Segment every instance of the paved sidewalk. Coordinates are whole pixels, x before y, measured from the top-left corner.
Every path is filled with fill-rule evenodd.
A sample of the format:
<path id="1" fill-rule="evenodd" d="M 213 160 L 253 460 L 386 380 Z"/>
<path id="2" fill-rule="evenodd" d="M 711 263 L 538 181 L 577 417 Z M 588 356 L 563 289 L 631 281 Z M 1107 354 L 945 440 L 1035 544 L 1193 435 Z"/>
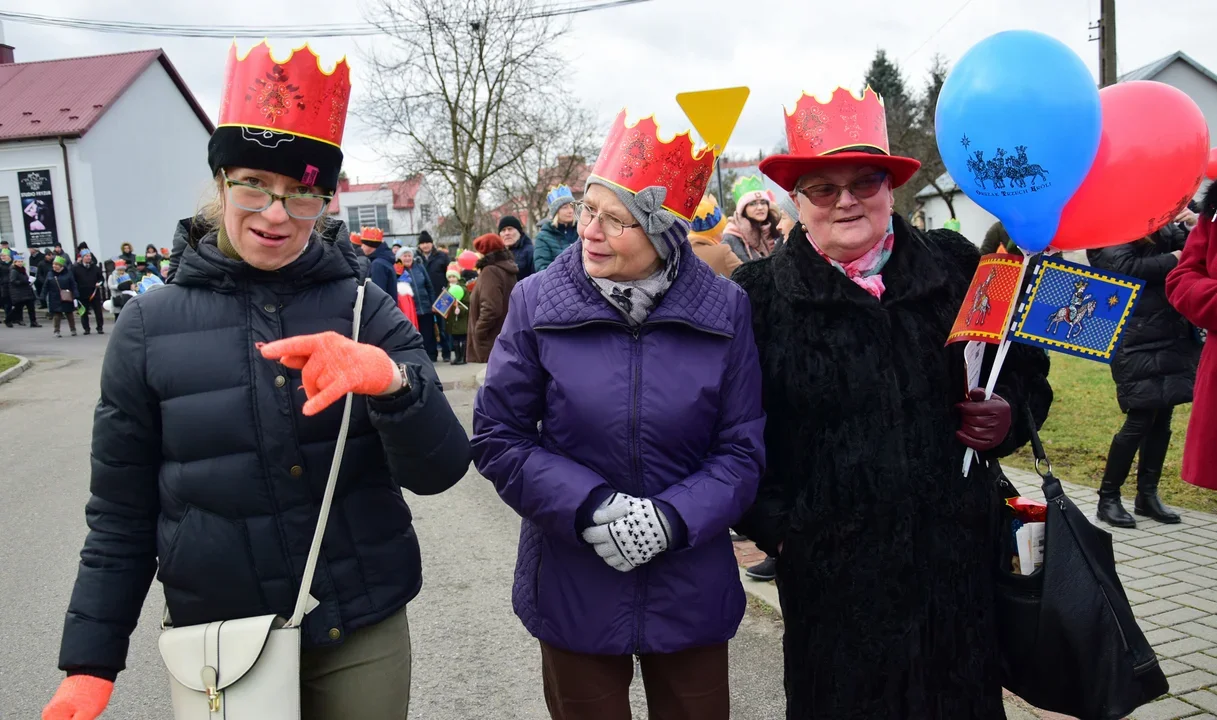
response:
<path id="1" fill-rule="evenodd" d="M 1128 530 L 1102 526 L 1113 535 L 1118 571 L 1140 625 L 1157 654 L 1162 667 L 1169 679 L 1171 695 L 1141 708 L 1130 716 L 1132 720 L 1217 720 L 1217 515 L 1182 510 L 1183 522 L 1177 525 L 1164 525 L 1139 517 L 1137 529 Z M 1010 695 L 1006 703 L 1009 720 L 1059 719 L 1065 716 L 1039 711 Z M 1097 499 L 1094 489 L 1063 483 L 1068 495 L 1087 517 L 1094 517 Z M 1024 494 L 1042 499 L 1039 480 L 1034 474 L 1006 468 L 1009 478 Z M 748 541 L 735 542 L 737 559 L 742 567 L 751 566 L 765 557 Z M 757 598 L 770 603 L 776 595 L 772 584 L 744 579 L 745 588 Z"/>

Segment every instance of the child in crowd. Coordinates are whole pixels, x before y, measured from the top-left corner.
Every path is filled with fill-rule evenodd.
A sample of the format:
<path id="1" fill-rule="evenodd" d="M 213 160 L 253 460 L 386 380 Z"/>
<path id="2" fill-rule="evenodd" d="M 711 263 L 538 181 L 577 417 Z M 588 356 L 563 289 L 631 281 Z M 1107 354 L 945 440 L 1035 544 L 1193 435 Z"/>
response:
<path id="1" fill-rule="evenodd" d="M 454 297 L 460 296 L 454 304 L 447 318 L 447 328 L 452 340 L 453 348 L 452 365 L 463 365 L 467 363 L 465 358 L 468 327 L 468 307 L 466 303 L 468 299 L 468 294 L 458 266 L 454 262 L 447 270 L 446 275 L 449 291 Z M 454 288 L 460 288 L 459 292 L 450 292 Z"/>

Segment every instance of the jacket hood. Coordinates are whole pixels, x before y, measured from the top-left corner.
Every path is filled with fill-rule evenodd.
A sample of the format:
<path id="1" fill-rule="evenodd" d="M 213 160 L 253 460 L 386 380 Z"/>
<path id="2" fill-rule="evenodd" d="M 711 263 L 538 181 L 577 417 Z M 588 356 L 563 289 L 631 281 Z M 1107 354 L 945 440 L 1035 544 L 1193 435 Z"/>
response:
<path id="1" fill-rule="evenodd" d="M 391 249 L 383 244 L 380 244 L 368 257 L 374 260 L 378 259 L 386 261 L 391 264 L 395 264 L 395 258 Z"/>
<path id="2" fill-rule="evenodd" d="M 307 247 L 299 258 L 277 271 L 265 271 L 254 268 L 243 261 L 230 259 L 218 249 L 215 232 L 211 232 L 198 242 L 187 246 L 174 279 L 174 285 L 204 287 L 220 292 L 233 292 L 242 284 L 267 284 L 282 292 L 292 292 L 310 286 L 358 276 L 359 266 L 354 254 L 354 247 L 348 243 L 327 242 L 315 231 L 311 236 Z"/>
<path id="3" fill-rule="evenodd" d="M 1211 183 L 1204 196 L 1202 207 L 1202 215 L 1205 215 L 1211 222 L 1217 211 L 1217 181 Z"/>
<path id="4" fill-rule="evenodd" d="M 512 251 L 507 249 L 493 252 L 479 259 L 476 266 L 480 270 L 493 265 L 497 266 L 511 274 L 518 274 L 519 268 L 515 260 Z"/>

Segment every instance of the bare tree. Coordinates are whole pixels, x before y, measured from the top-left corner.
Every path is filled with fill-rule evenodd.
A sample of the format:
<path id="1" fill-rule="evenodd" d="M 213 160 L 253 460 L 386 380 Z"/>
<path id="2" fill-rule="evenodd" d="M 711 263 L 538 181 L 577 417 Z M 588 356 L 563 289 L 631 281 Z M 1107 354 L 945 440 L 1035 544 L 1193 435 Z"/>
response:
<path id="1" fill-rule="evenodd" d="M 946 60 L 940 55 L 935 55 L 932 60 L 926 81 L 926 85 L 920 100 L 921 111 L 920 126 L 922 130 L 920 136 L 921 140 L 917 156 L 922 162 L 921 174 L 939 197 L 946 203 L 951 217 L 956 218 L 953 199 L 955 189 L 942 186 L 939 179 L 946 171 L 937 143 L 935 127 L 936 108 L 939 96 L 949 70 Z"/>
<path id="2" fill-rule="evenodd" d="M 530 232 L 534 232 L 547 213 L 547 196 L 550 189 L 559 185 L 572 185 L 578 182 L 581 174 L 594 159 L 600 144 L 595 117 L 572 98 L 568 98 L 531 108 L 528 123 L 532 130 L 528 149 L 512 162 L 498 178 L 498 191 L 505 204 L 518 215 L 522 214 L 527 217 Z"/>
<path id="3" fill-rule="evenodd" d="M 533 115 L 521 106 L 543 106 L 562 97 L 554 81 L 562 64 L 551 49 L 553 36 L 564 28 L 551 14 L 539 12 L 531 0 L 374 0 L 368 19 L 388 37 L 389 49 L 369 53 L 373 79 L 362 115 L 382 139 L 381 155 L 405 176 L 419 172 L 440 180 L 438 187 L 461 231 L 462 247 L 468 247 L 482 206 L 483 192 L 492 189 L 492 181 L 530 150 L 536 136 L 527 124 Z"/>

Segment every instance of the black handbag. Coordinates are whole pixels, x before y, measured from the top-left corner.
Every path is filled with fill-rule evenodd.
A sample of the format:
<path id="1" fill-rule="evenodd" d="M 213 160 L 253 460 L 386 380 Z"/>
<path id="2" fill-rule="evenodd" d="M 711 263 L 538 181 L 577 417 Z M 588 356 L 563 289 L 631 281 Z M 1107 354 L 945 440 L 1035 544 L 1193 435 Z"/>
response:
<path id="1" fill-rule="evenodd" d="M 1065 494 L 1060 482 L 1053 474 L 1033 422 L 1029 419 L 1037 472 L 1042 478 L 1047 507 L 1043 564 L 1028 576 L 1013 574 L 1011 567 L 1015 551 L 1011 524 L 1013 513 L 1003 507 L 996 598 L 1002 685 L 1035 707 L 1087 720 L 1120 720 L 1139 707 L 1169 692 L 1169 685 L 1153 650 L 1138 626 L 1116 571 L 1111 534 L 1092 524 Z M 1005 498 L 1018 495 L 1017 491 L 1003 474 L 997 484 Z"/>

